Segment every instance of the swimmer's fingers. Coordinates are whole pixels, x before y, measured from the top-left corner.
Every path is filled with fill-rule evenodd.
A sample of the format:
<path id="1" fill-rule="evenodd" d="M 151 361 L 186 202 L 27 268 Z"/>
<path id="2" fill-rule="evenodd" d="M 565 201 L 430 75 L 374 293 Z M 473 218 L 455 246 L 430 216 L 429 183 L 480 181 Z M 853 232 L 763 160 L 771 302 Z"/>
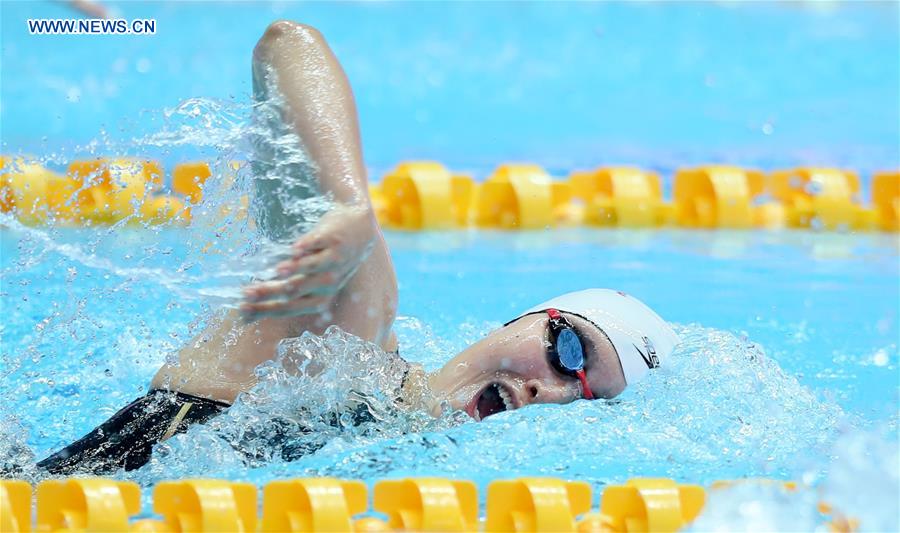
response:
<path id="1" fill-rule="evenodd" d="M 299 257 L 330 249 L 340 245 L 339 239 L 335 237 L 328 231 L 314 231 L 302 237 L 292 245 L 293 252 Z"/>
<path id="2" fill-rule="evenodd" d="M 363 243 L 374 239 L 373 225 L 374 219 L 370 209 L 367 205 L 349 205 L 343 204 L 335 207 L 322 217 L 316 226 L 310 231 L 296 240 L 293 245 L 294 250 L 299 253 L 346 247 L 356 248 Z"/>
<path id="3" fill-rule="evenodd" d="M 298 274 L 283 280 L 261 282 L 246 288 L 244 292 L 246 303 L 251 305 L 274 298 L 295 298 L 314 294 L 333 295 L 338 292 L 344 276 L 340 273 L 333 271 L 327 271 L 313 274 Z"/>
<path id="4" fill-rule="evenodd" d="M 351 243 L 358 232 L 355 219 L 346 215 L 345 210 L 338 210 L 325 216 L 316 227 L 296 240 L 292 245 L 293 252 L 299 256 L 312 254 L 320 251 L 340 248 Z"/>
<path id="5" fill-rule="evenodd" d="M 266 317 L 284 317 L 311 314 L 320 314 L 327 311 L 333 295 L 313 295 L 287 300 L 274 300 L 250 304 L 242 304 L 241 309 L 245 321 L 250 322 Z"/>
<path id="6" fill-rule="evenodd" d="M 283 278 L 293 275 L 325 271 L 330 269 L 335 266 L 336 254 L 334 250 L 327 249 L 311 255 L 298 255 L 279 263 L 276 267 L 276 271 L 279 277 Z"/>

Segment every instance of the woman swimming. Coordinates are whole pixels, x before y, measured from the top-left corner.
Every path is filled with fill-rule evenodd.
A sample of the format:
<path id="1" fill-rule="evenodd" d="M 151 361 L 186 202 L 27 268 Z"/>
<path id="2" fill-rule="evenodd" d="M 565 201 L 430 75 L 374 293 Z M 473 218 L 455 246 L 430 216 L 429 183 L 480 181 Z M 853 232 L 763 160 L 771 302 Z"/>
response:
<path id="1" fill-rule="evenodd" d="M 256 221 L 267 235 L 276 240 L 291 242 L 291 253 L 276 266 L 277 277 L 248 285 L 241 308 L 215 321 L 177 353 L 177 362 L 166 363 L 152 380 L 149 393 L 128 405 L 86 436 L 37 464 L 55 475 L 86 472 L 98 474 L 138 468 L 149 460 L 153 445 L 224 411 L 240 394 L 256 385 L 256 367 L 274 358 L 280 341 L 309 332 L 320 336 L 331 325 L 396 354 L 398 341 L 392 330 L 398 298 L 394 267 L 370 203 L 354 99 L 344 72 L 320 33 L 312 27 L 280 20 L 270 25 L 253 52 L 253 95 L 258 104 L 258 122 L 303 155 L 302 159 L 283 154 L 284 142 L 258 144 L 254 162 Z M 577 399 L 613 398 L 655 368 L 671 353 L 678 340 L 671 328 L 655 313 L 632 296 L 603 288 L 565 294 L 533 307 L 458 355 L 433 374 L 394 355 L 403 375 L 395 392 L 396 402 L 439 415 L 444 406 L 464 411 L 476 420 L 536 403 L 568 403 Z M 303 215 L 292 208 L 292 198 L 308 194 L 312 182 L 316 193 L 332 199 L 333 207 L 308 231 L 303 232 Z M 365 418 L 365 410 L 354 413 Z"/>

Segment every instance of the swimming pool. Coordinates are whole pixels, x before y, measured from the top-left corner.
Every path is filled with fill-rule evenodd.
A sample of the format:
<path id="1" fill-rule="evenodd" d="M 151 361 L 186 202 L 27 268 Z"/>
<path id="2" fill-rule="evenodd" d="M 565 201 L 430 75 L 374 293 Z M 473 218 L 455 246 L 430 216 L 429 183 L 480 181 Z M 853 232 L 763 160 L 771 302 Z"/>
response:
<path id="1" fill-rule="evenodd" d="M 119 50 L 82 39 L 32 40 L 11 23 L 30 9 L 23 4 L 3 4 L 3 149 L 15 153 L 39 153 L 50 167 L 87 155 L 130 154 L 170 162 L 199 157 L 222 161 L 240 153 L 241 145 L 220 146 L 240 136 L 248 53 L 263 24 L 275 16 L 304 18 L 332 33 L 357 89 L 373 176 L 406 155 L 433 155 L 483 178 L 500 159 L 538 160 L 558 176 L 581 166 L 626 159 L 671 175 L 671 169 L 711 158 L 769 169 L 807 162 L 850 165 L 864 173 L 898 166 L 897 125 L 877 114 L 896 111 L 897 68 L 895 47 L 883 46 L 898 30 L 881 22 L 886 6 L 842 6 L 832 15 L 770 5 L 760 7 L 580 5 L 565 14 L 544 4 L 490 7 L 483 19 L 456 5 L 415 7 L 407 20 L 392 5 L 323 7 L 280 4 L 257 10 L 242 4 L 230 5 L 223 16 L 243 19 L 248 29 L 225 41 L 199 5 L 138 5 L 130 16 L 154 16 L 176 28 L 197 24 L 191 39 L 224 44 L 182 56 L 167 53 L 190 48 L 185 32 L 162 33 L 155 42 L 129 38 Z M 276 478 L 327 475 L 367 480 L 425 474 L 470 479 L 482 487 L 493 479 L 540 474 L 589 481 L 597 488 L 636 476 L 662 476 L 704 484 L 719 479 L 762 477 L 813 483 L 874 529 L 896 525 L 898 386 L 898 245 L 896 234 L 684 230 L 564 229 L 545 232 L 388 233 L 400 284 L 401 304 L 397 328 L 403 356 L 432 368 L 538 300 L 563 292 L 592 286 L 611 287 L 637 295 L 675 325 L 685 341 L 659 378 L 641 383 L 613 401 L 535 407 L 499 415 L 479 424 L 401 416 L 366 434 L 323 433 L 324 449 L 292 463 L 265 456 L 249 469 L 231 446 L 249 420 L 260 426 L 296 405 L 299 383 L 273 367 L 248 401 L 208 427 L 198 427 L 163 444 L 149 466 L 124 476 L 148 486 L 162 479 L 207 476 L 264 483 Z M 205 306 L 195 274 L 228 266 L 222 255 L 199 253 L 212 236 L 208 228 L 23 228 L 5 218 L 2 243 L 2 354 L 0 462 L 28 464 L 78 437 L 145 390 L 150 376 L 203 320 Z M 538 104 L 533 122 L 519 116 L 529 101 L 562 101 L 577 111 L 593 101 L 587 89 L 568 100 L 564 73 L 577 71 L 580 82 L 624 94 L 634 82 L 629 70 L 675 80 L 673 95 L 649 85 L 573 120 L 552 119 L 561 109 Z M 811 510 L 785 518 L 780 498 L 761 491 L 717 504 L 724 524 L 741 519 L 734 502 L 759 498 L 763 523 L 786 530 L 810 529 L 821 520 Z M 733 44 L 727 56 L 714 44 L 746 23 L 745 16 L 766 30 L 747 39 L 773 39 L 759 55 Z M 225 107 L 206 107 L 199 118 L 161 111 L 195 95 L 225 97 Z M 333 360 L 362 350 L 354 341 L 334 332 L 325 341 L 303 340 Z M 597 68 L 585 41 L 612 34 L 607 54 L 621 53 L 615 72 Z M 825 43 L 829 56 L 856 75 L 816 62 L 800 77 L 791 70 Z M 384 65 L 413 64 L 432 89 L 389 71 L 384 80 L 369 70 Z M 659 127 L 647 128 L 614 108 L 650 101 L 645 117 L 660 117 Z M 473 134 L 473 125 L 449 114 L 466 106 L 468 116 L 492 112 L 491 130 Z M 629 32 L 602 20 L 646 29 L 646 48 L 628 49 Z M 505 44 L 490 64 L 466 64 L 480 46 Z M 75 72 L 65 57 L 96 53 L 97 71 Z M 665 68 L 665 56 L 646 52 L 674 42 L 685 62 Z M 540 50 L 569 35 L 557 71 Z M 484 41 L 485 29 L 497 17 L 510 17 L 499 42 Z M 357 35 L 339 26 L 348 13 L 372 17 Z M 408 39 L 431 51 L 420 63 L 402 52 Z M 796 60 L 764 61 L 780 45 L 796 50 Z M 333 402 L 341 389 L 324 389 L 307 401 Z M 768 114 L 776 114 L 776 140 L 762 130 Z M 809 116 L 800 103 L 814 88 L 820 89 Z M 526 40 L 542 20 L 549 20 L 547 33 Z M 367 41 L 376 43 L 371 63 L 364 60 Z M 403 24 L 395 33 L 383 31 L 387 20 Z M 434 66 L 440 59 L 458 66 L 445 72 Z M 440 14 L 449 26 L 424 24 Z M 743 89 L 714 93 L 718 83 Z M 476 96 L 508 88 L 494 100 Z M 7 68 L 29 73 L 10 81 Z M 68 54 L 45 53 L 71 43 Z M 110 127 L 109 137 L 97 134 L 101 122 Z M 824 116 L 836 125 L 819 129 Z M 110 126 L 125 117 L 121 132 Z M 786 28 L 803 29 L 789 39 Z M 518 75 L 508 87 L 499 80 Z"/>
<path id="2" fill-rule="evenodd" d="M 483 423 L 400 421 L 382 434 L 355 438 L 339 435 L 321 452 L 289 464 L 275 459 L 249 470 L 227 443 L 249 418 L 264 421 L 275 414 L 264 400 L 213 429 L 199 428 L 172 440 L 151 464 L 127 477 L 148 484 L 162 479 L 207 476 L 262 482 L 286 476 L 331 475 L 373 480 L 406 475 L 440 475 L 472 479 L 483 486 L 492 479 L 528 474 L 589 480 L 598 486 L 638 475 L 666 476 L 690 483 L 753 476 L 790 480 L 826 475 L 832 452 L 840 432 L 894 432 L 896 427 L 896 305 L 884 293 L 897 290 L 897 248 L 892 237 L 791 234 L 595 231 L 575 230 L 552 234 L 422 234 L 389 236 L 404 296 L 398 330 L 404 356 L 435 366 L 537 298 L 582 286 L 608 285 L 638 294 L 678 326 L 685 343 L 662 378 L 643 383 L 612 402 L 536 407 L 495 416 Z M 79 264 L 51 250 L 32 266 L 15 267 L 29 241 L 8 231 L 4 239 L 4 346 L 15 347 L 5 359 L 3 398 L 6 460 L 23 460 L 16 447 L 41 457 L 85 432 L 146 389 L 148 379 L 170 351 L 181 342 L 201 307 L 197 302 L 180 303 L 158 284 Z M 184 253 L 184 232 L 174 231 L 151 237 L 137 232 L 113 239 L 120 254 L 151 252 L 154 263 L 177 264 Z M 292 404 L 290 386 L 275 380 L 256 394 L 286 408 Z M 83 236 L 61 234 L 58 243 Z"/>

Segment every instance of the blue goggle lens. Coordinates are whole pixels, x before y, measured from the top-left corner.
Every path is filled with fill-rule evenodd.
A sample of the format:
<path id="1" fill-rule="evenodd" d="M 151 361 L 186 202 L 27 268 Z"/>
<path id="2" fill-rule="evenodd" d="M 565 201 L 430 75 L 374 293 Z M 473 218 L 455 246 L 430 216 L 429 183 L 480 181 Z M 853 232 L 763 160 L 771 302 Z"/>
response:
<path id="1" fill-rule="evenodd" d="M 572 329 L 565 329 L 559 332 L 556 341 L 556 350 L 560 365 L 564 369 L 573 372 L 584 368 L 584 356 L 580 340 Z"/>

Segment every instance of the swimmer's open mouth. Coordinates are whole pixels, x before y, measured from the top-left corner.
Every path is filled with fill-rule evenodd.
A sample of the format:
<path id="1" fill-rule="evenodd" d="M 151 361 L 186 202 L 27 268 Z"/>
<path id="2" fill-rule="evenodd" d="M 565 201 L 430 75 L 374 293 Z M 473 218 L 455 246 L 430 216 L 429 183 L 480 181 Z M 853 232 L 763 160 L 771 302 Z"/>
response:
<path id="1" fill-rule="evenodd" d="M 498 383 L 491 383 L 483 390 L 474 403 L 474 407 L 471 413 L 475 419 L 480 421 L 492 415 L 516 408 L 512 394 L 502 385 Z"/>

